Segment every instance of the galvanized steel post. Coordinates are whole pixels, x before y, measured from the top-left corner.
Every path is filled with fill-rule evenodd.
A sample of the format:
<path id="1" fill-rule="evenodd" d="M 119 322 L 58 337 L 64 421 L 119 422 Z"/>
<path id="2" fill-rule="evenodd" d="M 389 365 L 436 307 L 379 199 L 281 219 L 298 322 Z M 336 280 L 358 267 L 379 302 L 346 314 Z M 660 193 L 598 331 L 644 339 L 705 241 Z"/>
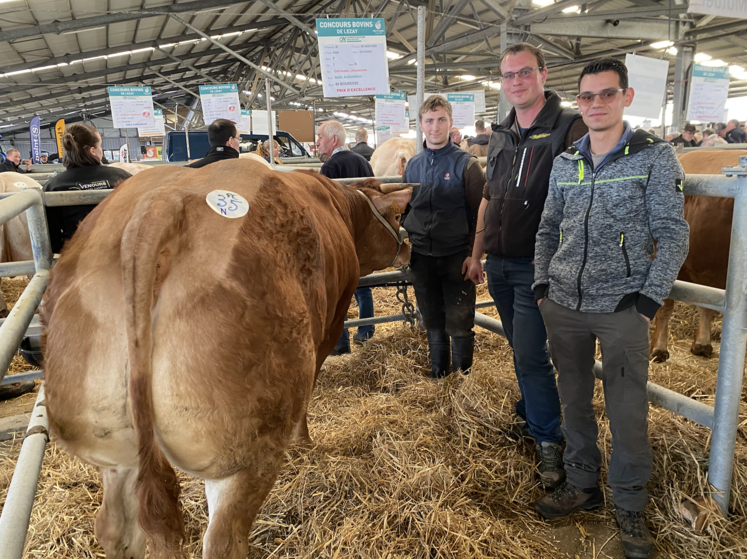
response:
<path id="1" fill-rule="evenodd" d="M 418 116 L 419 109 L 424 100 L 424 80 L 425 58 L 425 36 L 426 14 L 426 6 L 418 6 L 417 31 L 417 66 L 416 71 L 417 79 L 416 102 L 417 107 L 409 107 L 411 119 L 415 114 L 416 126 L 416 153 L 422 152 L 423 137 Z"/>
<path id="2" fill-rule="evenodd" d="M 747 276 L 745 269 L 747 262 L 747 157 L 741 157 L 739 163 L 746 166 L 738 179 L 739 185 L 735 196 L 726 287 L 725 306 L 721 339 L 715 405 L 708 478 L 713 490 L 712 495 L 723 514 L 727 514 L 732 479 L 738 421 L 738 415 L 747 343 Z"/>
<path id="3" fill-rule="evenodd" d="M 269 156 L 270 164 L 273 169 L 275 168 L 274 153 L 274 141 L 273 137 L 274 127 L 274 123 L 272 117 L 271 88 L 270 83 L 270 78 L 265 78 L 266 92 L 266 97 L 268 125 L 268 133 L 270 144 L 270 152 Z"/>

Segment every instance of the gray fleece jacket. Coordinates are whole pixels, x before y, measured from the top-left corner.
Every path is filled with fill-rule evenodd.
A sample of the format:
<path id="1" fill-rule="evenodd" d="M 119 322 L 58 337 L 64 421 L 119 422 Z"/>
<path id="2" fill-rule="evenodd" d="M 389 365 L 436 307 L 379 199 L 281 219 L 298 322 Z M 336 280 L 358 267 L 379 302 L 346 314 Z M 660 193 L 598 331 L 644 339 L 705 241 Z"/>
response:
<path id="1" fill-rule="evenodd" d="M 549 183 L 549 190 L 536 239 L 535 254 L 535 299 L 548 297 L 565 307 L 585 312 L 599 313 L 616 312 L 634 305 L 640 313 L 652 318 L 667 296 L 687 255 L 689 227 L 684 218 L 683 171 L 670 144 L 641 130 L 632 132 L 626 123 L 625 133 L 614 150 L 594 170 L 587 134 L 555 159 Z M 657 244 L 655 257 L 654 240 Z"/>

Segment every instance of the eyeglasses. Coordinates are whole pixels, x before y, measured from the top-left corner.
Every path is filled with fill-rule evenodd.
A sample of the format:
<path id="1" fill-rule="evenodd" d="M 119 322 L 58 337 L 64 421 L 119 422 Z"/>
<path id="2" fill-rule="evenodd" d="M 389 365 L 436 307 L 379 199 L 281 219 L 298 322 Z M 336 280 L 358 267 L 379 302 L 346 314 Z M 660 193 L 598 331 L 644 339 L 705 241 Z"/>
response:
<path id="1" fill-rule="evenodd" d="M 606 89 L 599 93 L 584 92 L 576 96 L 576 99 L 579 106 L 591 106 L 598 95 L 602 103 L 610 105 L 618 93 L 625 92 L 627 88 L 622 89 Z"/>
<path id="2" fill-rule="evenodd" d="M 534 70 L 540 70 L 543 68 L 536 67 L 532 68 L 524 68 L 516 72 L 511 72 L 500 75 L 500 81 L 505 82 L 513 81 L 517 76 L 523 79 L 528 77 L 532 74 Z"/>

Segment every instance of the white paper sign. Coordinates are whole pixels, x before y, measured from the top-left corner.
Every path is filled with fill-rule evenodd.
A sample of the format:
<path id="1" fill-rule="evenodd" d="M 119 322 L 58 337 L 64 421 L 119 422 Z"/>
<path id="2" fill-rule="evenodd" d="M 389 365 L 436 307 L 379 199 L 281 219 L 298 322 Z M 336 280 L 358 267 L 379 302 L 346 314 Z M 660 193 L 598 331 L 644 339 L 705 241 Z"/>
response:
<path id="1" fill-rule="evenodd" d="M 658 119 L 660 115 L 666 89 L 669 63 L 667 60 L 660 60 L 627 53 L 625 62 L 629 76 L 629 84 L 634 90 L 635 94 L 631 106 L 625 109 L 624 114 L 630 116 Z"/>
<path id="2" fill-rule="evenodd" d="M 469 91 L 460 91 L 457 93 L 468 94 L 473 94 L 474 96 L 475 113 L 481 113 L 486 112 L 485 97 L 485 90 L 471 90 Z M 441 94 L 445 96 L 447 94 Z"/>
<path id="3" fill-rule="evenodd" d="M 385 126 L 390 126 L 393 131 L 399 133 L 407 133 L 409 130 L 409 120 L 406 116 L 405 102 L 407 95 L 403 92 L 395 92 L 385 95 L 376 95 L 375 102 L 375 121 L 376 125 Z"/>
<path id="4" fill-rule="evenodd" d="M 692 13 L 707 14 L 732 18 L 743 19 L 747 19 L 747 0 L 689 0 L 688 12 Z"/>
<path id="5" fill-rule="evenodd" d="M 163 112 L 161 109 L 155 109 L 154 114 L 154 127 L 138 127 L 138 136 L 163 136 L 165 133 L 165 124 Z"/>
<path id="6" fill-rule="evenodd" d="M 240 114 L 240 118 L 237 124 L 237 128 L 238 132 L 245 133 L 251 133 L 251 111 L 246 109 L 241 109 Z"/>
<path id="7" fill-rule="evenodd" d="M 389 126 L 376 126 L 376 135 L 377 147 L 382 145 L 386 141 L 394 136 Z"/>
<path id="8" fill-rule="evenodd" d="M 475 120 L 475 109 L 474 94 L 460 93 L 448 93 L 447 98 L 452 107 L 453 127 L 462 128 L 470 126 L 474 126 Z"/>
<path id="9" fill-rule="evenodd" d="M 249 207 L 248 201 L 243 197 L 236 193 L 224 190 L 213 190 L 206 197 L 206 201 L 210 208 L 220 215 L 229 218 L 238 218 L 242 217 L 248 213 Z"/>
<path id="10" fill-rule="evenodd" d="M 109 99 L 112 113 L 113 125 L 116 128 L 155 127 L 153 100 L 150 87 L 108 87 Z"/>
<path id="11" fill-rule="evenodd" d="M 204 122 L 207 126 L 218 119 L 227 119 L 237 123 L 240 118 L 240 107 L 238 93 L 238 89 L 236 84 L 213 84 L 211 85 L 200 85 L 199 88 Z"/>
<path id="12" fill-rule="evenodd" d="M 340 97 L 385 94 L 389 93 L 388 61 L 386 55 L 386 32 L 384 18 L 360 19 L 326 19 L 316 19 L 324 97 Z"/>
<path id="13" fill-rule="evenodd" d="M 730 80 L 729 67 L 709 67 L 694 63 L 691 79 L 687 114 L 687 120 L 708 121 L 725 121 L 726 104 Z"/>
<path id="14" fill-rule="evenodd" d="M 252 134 L 262 134 L 269 135 L 269 127 L 267 117 L 267 110 L 255 110 L 251 112 L 252 130 Z M 272 110 L 273 130 L 277 133 L 277 123 L 276 112 Z"/>

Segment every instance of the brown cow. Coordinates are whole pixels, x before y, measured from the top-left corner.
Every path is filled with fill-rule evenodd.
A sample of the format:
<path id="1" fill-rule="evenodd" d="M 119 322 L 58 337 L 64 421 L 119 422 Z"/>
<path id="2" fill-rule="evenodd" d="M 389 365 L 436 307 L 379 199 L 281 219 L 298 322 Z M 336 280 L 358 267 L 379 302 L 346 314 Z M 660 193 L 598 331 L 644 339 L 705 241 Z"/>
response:
<path id="1" fill-rule="evenodd" d="M 291 437 L 306 435 L 306 410 L 320 366 L 340 337 L 349 304 L 360 275 L 409 260 L 409 249 L 397 243 L 398 215 L 410 200 L 410 188 L 382 195 L 375 180 L 359 182 L 360 190 L 336 183 L 313 171 L 275 172 L 256 162 L 230 159 L 199 169 L 163 166 L 129 179 L 83 221 L 54 268 L 43 306 L 46 400 L 52 434 L 66 450 L 101 469 L 105 495 L 95 523 L 95 533 L 108 558 L 137 559 L 144 557 L 146 532 L 151 539 L 151 556 L 175 556 L 181 544 L 182 520 L 178 504 L 179 484 L 172 466 L 205 480 L 210 520 L 204 539 L 204 558 L 245 559 L 252 522 L 275 480 Z"/>
<path id="2" fill-rule="evenodd" d="M 686 219 L 690 227 L 689 252 L 678 276 L 679 280 L 700 284 L 721 289 L 725 288 L 733 207 L 733 199 L 701 196 L 686 196 L 684 210 Z M 739 155 L 747 155 L 747 150 L 699 150 L 680 155 L 679 159 L 686 174 L 713 174 L 720 175 L 722 168 L 738 165 Z M 655 329 L 651 342 L 651 358 L 657 362 L 665 361 L 670 357 L 667 346 L 668 330 L 668 323 L 673 311 L 673 300 L 667 299 L 655 316 Z M 699 315 L 698 329 L 690 351 L 694 354 L 709 357 L 713 351 L 711 340 L 711 322 L 717 311 L 697 307 Z"/>

